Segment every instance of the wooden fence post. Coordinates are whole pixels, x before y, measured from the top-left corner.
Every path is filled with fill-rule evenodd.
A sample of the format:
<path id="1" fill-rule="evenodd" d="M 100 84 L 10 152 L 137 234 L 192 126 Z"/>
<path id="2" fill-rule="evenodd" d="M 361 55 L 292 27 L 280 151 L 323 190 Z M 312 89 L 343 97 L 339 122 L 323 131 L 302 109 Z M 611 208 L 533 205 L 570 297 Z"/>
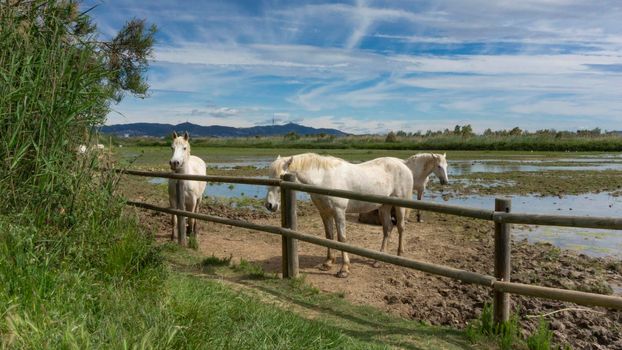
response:
<path id="1" fill-rule="evenodd" d="M 183 246 L 186 246 L 187 242 L 186 233 L 186 218 L 181 215 L 177 215 L 178 239 L 178 243 Z M 178 179 L 176 185 L 176 192 L 177 210 L 185 210 L 184 184 L 183 180 Z"/>
<path id="2" fill-rule="evenodd" d="M 282 236 L 282 272 L 283 278 L 294 278 L 298 277 L 299 271 L 298 248 L 298 240 L 296 239 Z M 296 197 L 296 192 L 290 189 L 281 187 L 281 227 L 296 230 L 297 228 Z M 295 181 L 295 175 L 291 174 L 284 174 L 281 180 L 291 182 Z"/>
<path id="3" fill-rule="evenodd" d="M 511 263 L 511 224 L 503 223 L 495 223 L 495 260 L 494 275 L 497 280 L 506 282 L 510 282 Z M 494 320 L 496 324 L 509 321 L 510 312 L 510 293 L 494 291 Z M 507 198 L 495 198 L 495 211 L 509 213 L 511 209 L 511 199 Z"/>

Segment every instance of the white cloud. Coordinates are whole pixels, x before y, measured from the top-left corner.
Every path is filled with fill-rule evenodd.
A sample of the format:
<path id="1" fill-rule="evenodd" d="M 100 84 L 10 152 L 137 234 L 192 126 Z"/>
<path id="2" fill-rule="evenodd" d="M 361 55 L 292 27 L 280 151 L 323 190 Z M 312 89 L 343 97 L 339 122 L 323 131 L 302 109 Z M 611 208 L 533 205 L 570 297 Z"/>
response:
<path id="1" fill-rule="evenodd" d="M 492 128 L 496 123 L 484 118 L 503 115 L 508 124 L 529 127 L 562 122 L 569 127 L 580 125 L 578 118 L 590 118 L 595 123 L 606 121 L 621 128 L 622 74 L 614 69 L 597 68 L 622 66 L 622 10 L 617 1 L 529 0 L 522 1 L 444 0 L 409 2 L 370 0 L 351 4 L 257 3 L 251 7 L 235 2 L 189 2 L 180 7 L 176 1 L 158 1 L 148 7 L 138 6 L 133 1 L 118 0 L 108 21 L 98 21 L 107 35 L 112 35 L 122 19 L 132 15 L 145 17 L 161 25 L 161 39 L 155 49 L 155 61 L 149 73 L 151 84 L 156 93 L 147 104 L 125 103 L 118 107 L 131 120 L 189 120 L 201 123 L 234 123 L 238 126 L 257 124 L 273 117 L 284 121 L 304 119 L 305 124 L 329 125 L 372 130 L 405 128 L 412 124 L 436 125 L 443 128 L 465 117 Z M 179 100 L 167 98 L 156 92 L 179 92 Z M 205 100 L 215 101 L 218 106 L 205 107 Z M 261 110 L 249 110 L 251 104 Z M 340 121 L 338 115 L 348 115 Z"/>

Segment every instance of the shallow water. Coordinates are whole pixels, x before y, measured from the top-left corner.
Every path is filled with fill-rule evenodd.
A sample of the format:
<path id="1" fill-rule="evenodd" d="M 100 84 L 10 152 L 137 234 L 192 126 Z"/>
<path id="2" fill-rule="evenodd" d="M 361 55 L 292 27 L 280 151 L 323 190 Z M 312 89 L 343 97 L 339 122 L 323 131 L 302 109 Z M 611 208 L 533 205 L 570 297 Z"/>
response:
<path id="1" fill-rule="evenodd" d="M 567 158 L 545 159 L 531 159 L 523 160 L 509 159 L 461 160 L 453 160 L 449 159 L 449 176 L 457 176 L 472 173 L 477 173 L 481 172 L 494 173 L 512 172 L 516 171 L 523 172 L 529 172 L 553 170 L 568 171 L 592 171 L 615 170 L 622 170 L 622 157 L 610 154 L 606 154 L 598 157 L 593 156 L 585 157 Z M 274 159 L 271 157 L 237 157 L 228 162 L 213 162 L 208 164 L 209 167 L 224 169 L 233 169 L 241 167 L 254 167 L 258 169 L 262 169 L 267 168 Z M 554 164 L 559 162 L 568 163 L 575 163 L 578 165 Z"/>
<path id="2" fill-rule="evenodd" d="M 615 256 L 622 257 L 622 231 L 581 228 L 546 226 L 516 225 L 512 232 L 517 239 L 525 238 L 532 242 L 537 241 L 550 243 L 558 247 L 579 251 L 589 256 Z M 512 199 L 512 211 L 527 213 L 588 216 L 619 216 L 622 211 L 622 198 L 605 193 L 596 194 L 570 195 L 561 197 L 526 195 L 514 195 L 506 196 Z M 454 197 L 447 199 L 443 198 L 442 193 L 430 192 L 426 199 L 443 203 L 488 209 L 494 208 L 495 196 L 478 195 L 458 197 Z"/>
<path id="3" fill-rule="evenodd" d="M 217 183 L 208 183 L 204 192 L 204 196 L 226 198 L 246 197 L 258 199 L 265 199 L 267 191 L 267 186 L 241 184 Z M 168 182 L 168 179 L 160 178 L 151 178 L 148 183 L 155 184 L 164 184 Z M 299 192 L 297 194 L 297 199 L 302 200 L 309 200 L 310 198 L 307 193 Z M 266 177 L 258 177 L 261 178 L 268 178 Z"/>
<path id="4" fill-rule="evenodd" d="M 463 160 L 449 161 L 449 176 L 457 176 L 472 173 L 483 173 L 525 172 L 548 171 L 552 170 L 565 171 L 593 171 L 616 170 L 622 170 L 622 162 L 616 158 L 563 158 L 565 159 L 542 160 L 500 160 L 496 159 L 484 160 Z M 556 165 L 555 162 L 574 163 L 578 165 Z"/>

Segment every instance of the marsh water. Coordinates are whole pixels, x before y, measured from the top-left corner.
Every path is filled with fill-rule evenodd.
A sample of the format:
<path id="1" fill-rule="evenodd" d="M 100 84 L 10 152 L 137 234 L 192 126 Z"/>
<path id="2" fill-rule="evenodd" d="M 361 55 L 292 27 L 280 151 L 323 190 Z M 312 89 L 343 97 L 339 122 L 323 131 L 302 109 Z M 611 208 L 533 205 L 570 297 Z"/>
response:
<path id="1" fill-rule="evenodd" d="M 536 172 L 553 170 L 574 171 L 598 171 L 611 170 L 622 171 L 622 155 L 605 154 L 596 156 L 553 159 L 483 159 L 450 161 L 449 174 L 450 181 L 459 182 L 467 187 L 475 181 L 459 177 L 461 176 L 481 172 L 495 173 L 514 172 Z M 539 241 L 548 242 L 558 247 L 576 250 L 591 256 L 613 256 L 622 258 L 622 231 L 521 225 L 516 225 L 513 231 L 515 239 L 527 239 L 532 242 Z M 609 193 L 602 192 L 575 195 L 553 196 L 544 196 L 528 194 L 514 194 L 508 195 L 512 200 L 512 211 L 526 213 L 596 216 L 618 216 L 622 214 L 622 197 L 614 196 Z M 437 202 L 489 209 L 493 208 L 495 196 L 486 194 L 462 195 L 460 193 L 436 190 L 427 190 L 425 199 Z M 250 185 L 210 183 L 205 192 L 207 196 L 228 198 L 241 197 L 263 199 L 266 193 L 266 187 Z M 221 169 L 262 168 L 268 167 L 272 158 L 241 157 L 228 162 L 210 163 L 209 167 Z M 511 182 L 488 181 L 485 186 L 491 187 L 511 185 Z M 309 196 L 305 193 L 298 193 L 299 200 L 308 200 Z M 151 183 L 165 183 L 167 179 L 151 179 Z M 435 177 L 430 181 L 438 181 Z"/>

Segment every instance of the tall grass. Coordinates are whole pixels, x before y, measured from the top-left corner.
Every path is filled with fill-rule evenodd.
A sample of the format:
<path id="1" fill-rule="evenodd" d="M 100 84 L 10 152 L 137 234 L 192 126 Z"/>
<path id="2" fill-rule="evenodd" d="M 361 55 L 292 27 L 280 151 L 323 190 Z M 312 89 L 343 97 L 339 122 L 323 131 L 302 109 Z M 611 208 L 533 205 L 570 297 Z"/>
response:
<path id="1" fill-rule="evenodd" d="M 0 6 L 0 129 L 2 133 L 0 140 L 0 192 L 4 193 L 1 202 L 3 210 L 15 213 L 24 210 L 37 220 L 51 220 L 56 212 L 64 212 L 70 218 L 77 209 L 75 201 L 87 178 L 91 177 L 89 167 L 76 159 L 76 150 L 79 144 L 88 144 L 90 129 L 103 122 L 108 105 L 109 92 L 102 83 L 107 74 L 95 46 L 87 41 L 77 43 L 78 38 L 66 27 L 71 24 L 88 25 L 88 18 L 79 15 L 76 4 L 72 2 L 32 1 Z"/>

